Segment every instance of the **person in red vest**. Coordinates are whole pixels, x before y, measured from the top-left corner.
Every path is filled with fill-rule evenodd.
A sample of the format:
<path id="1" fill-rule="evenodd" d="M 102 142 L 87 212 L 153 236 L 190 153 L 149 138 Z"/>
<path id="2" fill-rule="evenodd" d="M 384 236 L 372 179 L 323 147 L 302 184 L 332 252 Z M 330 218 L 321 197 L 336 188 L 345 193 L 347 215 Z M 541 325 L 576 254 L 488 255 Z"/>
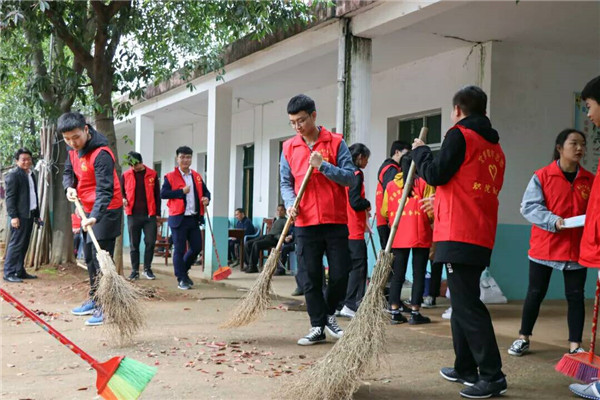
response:
<path id="1" fill-rule="evenodd" d="M 72 231 L 74 240 L 73 244 L 74 250 L 74 255 L 76 259 L 79 253 L 79 249 L 82 241 L 81 228 L 81 217 L 75 212 L 71 213 Z"/>
<path id="2" fill-rule="evenodd" d="M 378 181 L 376 191 L 376 224 L 381 247 L 382 249 L 386 247 L 390 232 L 390 227 L 387 220 L 381 215 L 381 206 L 383 199 L 385 189 L 390 182 L 393 181 L 397 173 L 400 172 L 400 160 L 402 156 L 408 152 L 411 148 L 410 144 L 399 140 L 393 142 L 390 151 L 390 157 L 383 162 L 378 171 Z"/>
<path id="3" fill-rule="evenodd" d="M 367 228 L 368 219 L 371 208 L 370 202 L 365 198 L 364 175 L 362 171 L 367 165 L 370 157 L 370 150 L 363 143 L 354 143 L 349 148 L 355 168 L 355 179 L 353 184 L 346 189 L 348 200 L 347 206 L 349 235 L 348 238 L 351 266 L 345 300 L 338 315 L 349 318 L 353 318 L 365 293 L 368 265 L 367 249 L 364 235 Z"/>
<path id="4" fill-rule="evenodd" d="M 120 185 L 115 166 L 116 162 L 114 154 L 109 147 L 107 138 L 95 130 L 91 125 L 87 124 L 83 115 L 79 113 L 69 112 L 60 116 L 57 123 L 57 130 L 63 137 L 67 146 L 68 156 L 65 162 L 65 168 L 63 176 L 63 186 L 69 201 L 75 201 L 78 197 L 86 214 L 81 223 L 85 245 L 84 254 L 90 280 L 90 298 L 81 306 L 70 311 L 76 315 L 94 315 L 86 321 L 86 325 L 102 325 L 103 317 L 101 307 L 94 302 L 97 276 L 100 270 L 96 254 L 96 249 L 87 233 L 92 228 L 101 248 L 113 256 L 116 238 L 121 234 L 122 205 L 123 201 Z"/>
<path id="5" fill-rule="evenodd" d="M 508 350 L 509 355 L 521 356 L 529 351 L 530 343 L 529 339 L 538 316 L 540 307 L 548 288 L 553 270 L 563 271 L 566 298 L 568 303 L 569 353 L 573 354 L 585 351 L 581 346 L 585 315 L 584 290 L 587 272 L 579 263 L 579 250 L 583 228 L 565 229 L 565 218 L 572 217 L 585 214 L 594 176 L 580 165 L 586 151 L 586 138 L 583 133 L 574 129 L 564 129 L 556 138 L 553 160 L 548 166 L 536 171 L 530 181 L 524 194 L 521 206 L 521 213 L 532 225 L 528 256 L 529 260 L 529 284 L 526 298 L 524 303 L 519 337 Z"/>
<path id="6" fill-rule="evenodd" d="M 204 223 L 204 210 L 209 204 L 211 195 L 200 174 L 190 168 L 192 160 L 193 150 L 187 146 L 181 146 L 176 151 L 176 159 L 177 165 L 173 171 L 165 175 L 160 194 L 162 199 L 168 199 L 167 205 L 169 211 L 168 224 L 171 229 L 174 248 L 173 255 L 174 273 L 178 282 L 178 288 L 182 290 L 189 290 L 194 283 L 189 276 L 189 271 L 197 257 L 202 250 L 202 235 L 199 226 Z"/>
<path id="7" fill-rule="evenodd" d="M 151 268 L 157 233 L 157 223 L 156 219 L 160 214 L 160 208 L 161 204 L 159 182 L 156 171 L 143 164 L 142 154 L 132 151 L 127 154 L 131 168 L 123 173 L 121 179 L 121 185 L 123 192 L 123 202 L 127 219 L 130 242 L 130 255 L 132 270 L 128 280 L 139 280 L 139 272 L 140 256 L 139 247 L 143 230 L 145 247 L 144 254 L 144 270 L 143 275 L 150 280 L 156 279 Z"/>
<path id="8" fill-rule="evenodd" d="M 436 190 L 422 179 L 416 176 L 413 185 L 412 193 L 407 199 L 398 228 L 401 235 L 395 234 L 392 246 L 392 252 L 394 256 L 393 271 L 390 289 L 389 301 L 390 305 L 389 310 L 391 317 L 392 324 L 401 324 L 408 320 L 400 312 L 411 313 L 408 321 L 412 325 L 430 323 L 430 319 L 420 313 L 421 304 L 425 287 L 425 278 L 430 248 L 432 244 L 432 229 L 433 215 L 421 210 L 421 200 L 430 197 Z M 381 210 L 382 215 L 392 223 L 397 213 L 404 186 L 404 172 L 399 172 L 392 182 L 388 183 L 385 190 Z M 411 293 L 410 309 L 404 307 L 401 301 L 401 292 L 405 279 L 409 256 L 412 251 L 413 283 Z M 409 153 L 402 157 L 402 171 L 409 171 L 412 159 Z"/>
<path id="9" fill-rule="evenodd" d="M 502 187 L 505 168 L 505 156 L 499 142 L 499 136 L 486 116 L 487 96 L 483 90 L 475 86 L 466 86 L 454 95 L 451 119 L 454 125 L 446 134 L 439 153 L 434 157 L 430 148 L 417 138 L 413 144 L 413 157 L 420 175 L 429 184 L 436 187 L 433 240 L 436 244 L 434 262 L 444 263 L 447 271 L 447 280 L 451 296 L 452 315 L 451 320 L 455 358 L 454 368 L 441 368 L 440 374 L 447 380 L 471 385 L 460 392 L 461 396 L 471 398 L 483 398 L 503 394 L 507 389 L 507 383 L 502 370 L 502 363 L 490 315 L 486 307 L 480 299 L 480 276 L 490 261 L 496 233 L 498 214 L 498 195 Z"/>
<path id="10" fill-rule="evenodd" d="M 355 170 L 349 150 L 341 134 L 332 133 L 315 123 L 317 115 L 314 101 L 306 95 L 297 95 L 290 100 L 287 107 L 290 125 L 297 132 L 294 137 L 284 142 L 280 163 L 280 182 L 281 194 L 290 217 L 295 219 L 296 249 L 300 276 L 298 280 L 302 283 L 311 324 L 311 329 L 306 336 L 298 340 L 298 345 L 311 345 L 326 340 L 325 331 L 334 338 L 339 338 L 344 334 L 336 321 L 335 312 L 338 304 L 345 298 L 347 286 L 350 261 L 348 249 L 347 202 L 345 188 L 353 183 Z M 298 208 L 292 207 L 304 177 L 309 167 L 314 169 Z M 329 279 L 326 294 L 323 293 L 323 254 L 327 255 L 329 270 Z"/>
<path id="11" fill-rule="evenodd" d="M 600 238 L 599 234 L 600 230 L 600 180 L 596 179 L 591 190 L 580 247 L 579 264 L 589 268 L 600 268 Z M 587 83 L 582 92 L 581 96 L 588 110 L 587 116 L 597 129 L 600 129 L 600 75 Z M 596 381 L 586 385 L 580 384 L 572 384 L 568 387 L 572 392 L 583 398 L 600 400 L 600 382 Z M 600 163 L 597 173 L 600 173 Z"/>

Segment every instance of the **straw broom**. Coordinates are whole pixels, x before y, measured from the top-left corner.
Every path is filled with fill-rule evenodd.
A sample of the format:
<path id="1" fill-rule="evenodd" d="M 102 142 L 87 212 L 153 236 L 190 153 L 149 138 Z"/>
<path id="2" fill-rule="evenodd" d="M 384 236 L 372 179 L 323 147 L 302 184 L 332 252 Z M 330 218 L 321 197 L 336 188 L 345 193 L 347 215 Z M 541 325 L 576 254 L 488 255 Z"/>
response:
<path id="1" fill-rule="evenodd" d="M 145 317 L 140 302 L 143 296 L 141 291 L 130 283 L 117 273 L 115 264 L 110 255 L 107 251 L 102 250 L 96 238 L 92 228 L 88 228 L 87 232 L 91 239 L 97 251 L 97 258 L 102 274 L 97 284 L 97 288 L 95 296 L 107 319 L 109 332 L 113 336 L 119 339 L 120 343 L 124 343 L 130 340 L 145 325 Z M 82 218 L 86 215 L 78 198 L 75 203 L 77 209 Z"/>
<path id="2" fill-rule="evenodd" d="M 385 326 L 389 324 L 389 319 L 385 313 L 386 303 L 384 295 L 384 289 L 391 271 L 394 257 L 391 252 L 392 244 L 397 231 L 401 216 L 412 188 L 416 167 L 413 161 L 405 181 L 402 195 L 385 250 L 380 251 L 367 292 L 356 313 L 342 336 L 324 357 L 311 368 L 305 372 L 284 391 L 287 398 L 298 399 L 343 400 L 350 400 L 361 384 L 361 377 L 377 363 L 384 352 L 386 340 L 385 333 Z M 428 129 L 424 126 L 421 130 L 419 138 L 424 141 L 426 137 Z"/>
<path id="3" fill-rule="evenodd" d="M 234 328 L 248 325 L 261 317 L 266 311 L 270 303 L 271 281 L 278 264 L 284 240 L 294 219 L 289 216 L 276 246 L 271 252 L 264 266 L 262 271 L 250 289 L 237 305 L 228 321 L 221 325 L 221 328 Z M 298 208 L 314 168 L 309 166 L 293 205 L 294 208 Z"/>

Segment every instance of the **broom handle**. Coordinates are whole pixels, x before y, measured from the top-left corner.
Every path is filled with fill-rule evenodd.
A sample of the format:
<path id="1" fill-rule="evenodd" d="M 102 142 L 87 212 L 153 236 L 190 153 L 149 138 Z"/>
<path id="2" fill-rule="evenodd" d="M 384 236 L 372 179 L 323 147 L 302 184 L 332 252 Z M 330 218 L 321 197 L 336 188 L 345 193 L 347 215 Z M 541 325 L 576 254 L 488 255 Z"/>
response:
<path id="1" fill-rule="evenodd" d="M 307 186 L 310 178 L 315 168 L 309 165 L 296 198 L 292 206 L 297 210 Z M 283 245 L 286 236 L 293 222 L 293 218 L 289 217 L 286 222 L 286 223 L 274 251 L 280 251 Z"/>
<path id="2" fill-rule="evenodd" d="M 405 176 L 404 183 L 403 192 L 391 229 L 390 235 L 387 242 L 385 250 L 386 253 L 390 253 L 392 247 L 393 241 L 397 231 L 401 216 L 412 188 L 416 167 L 414 160 L 411 163 L 409 171 L 407 176 Z M 419 139 L 425 142 L 428 131 L 428 127 L 422 127 L 420 132 Z"/>
<path id="3" fill-rule="evenodd" d="M 208 211 L 208 207 L 205 207 L 206 219 L 207 219 L 210 232 L 212 240 L 213 246 L 217 260 L 219 267 L 221 267 L 221 264 L 219 255 L 217 250 L 217 246 L 212 227 L 209 214 Z"/>
<path id="4" fill-rule="evenodd" d="M 7 292 L 4 289 L 0 288 L 0 296 L 18 310 L 55 338 L 61 343 L 67 347 L 85 361 L 93 367 L 100 363 L 96 360 L 51 326 L 13 297 Z"/>
<path id="5" fill-rule="evenodd" d="M 102 250 L 97 240 L 93 231 L 92 227 L 89 227 L 86 231 L 92 240 L 96 248 L 97 252 L 99 252 Z M 80 202 L 78 198 L 74 201 L 74 202 L 77 209 L 80 214 L 81 218 L 86 218 L 86 215 Z"/>
<path id="6" fill-rule="evenodd" d="M 600 286 L 600 269 L 598 272 L 598 276 L 596 284 L 596 291 L 595 298 L 593 315 L 592 330 L 592 336 L 589 354 L 589 362 L 592 363 L 594 354 L 596 339 L 597 324 L 598 318 L 599 308 Z"/>

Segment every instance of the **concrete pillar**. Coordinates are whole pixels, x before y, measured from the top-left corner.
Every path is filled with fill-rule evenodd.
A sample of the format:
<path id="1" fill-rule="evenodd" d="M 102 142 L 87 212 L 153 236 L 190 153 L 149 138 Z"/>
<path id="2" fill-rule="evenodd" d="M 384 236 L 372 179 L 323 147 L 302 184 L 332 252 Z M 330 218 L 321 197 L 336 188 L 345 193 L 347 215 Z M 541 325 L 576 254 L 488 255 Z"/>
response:
<path id="1" fill-rule="evenodd" d="M 212 197 L 209 211 L 218 251 L 222 265 L 227 265 L 229 187 L 230 171 L 232 100 L 232 88 L 224 86 L 219 86 L 208 89 L 208 111 L 207 160 L 206 183 Z M 204 276 L 212 279 L 212 274 L 218 266 L 207 220 L 205 227 Z"/>
<path id="2" fill-rule="evenodd" d="M 154 122 L 153 118 L 144 115 L 140 115 L 136 116 L 135 127 L 135 151 L 141 154 L 143 159 L 144 164 L 153 169 L 154 151 Z"/>
<path id="3" fill-rule="evenodd" d="M 372 46 L 371 39 L 358 37 L 348 34 L 346 38 L 346 56 L 344 124 L 343 131 L 345 139 L 349 145 L 358 142 L 368 144 L 367 138 L 370 137 L 371 113 L 371 82 L 372 60 Z"/>

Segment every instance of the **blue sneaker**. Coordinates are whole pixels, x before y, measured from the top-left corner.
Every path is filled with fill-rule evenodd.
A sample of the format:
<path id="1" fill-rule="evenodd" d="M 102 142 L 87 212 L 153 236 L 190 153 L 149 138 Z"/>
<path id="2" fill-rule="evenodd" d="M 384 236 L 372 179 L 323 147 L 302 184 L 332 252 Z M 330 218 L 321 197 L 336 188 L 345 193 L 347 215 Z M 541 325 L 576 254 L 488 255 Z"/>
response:
<path id="1" fill-rule="evenodd" d="M 600 382 L 593 382 L 589 384 L 572 384 L 568 387 L 573 393 L 581 397 L 588 399 L 596 400 L 600 399 Z"/>
<path id="2" fill-rule="evenodd" d="M 85 323 L 85 325 L 90 326 L 95 326 L 102 325 L 103 323 L 103 314 L 102 310 L 98 309 L 96 310 L 95 310 L 92 317 L 88 319 Z"/>
<path id="3" fill-rule="evenodd" d="M 83 303 L 82 305 L 71 310 L 71 314 L 81 316 L 86 315 L 91 315 L 94 313 L 96 305 L 94 301 L 90 299 Z"/>

